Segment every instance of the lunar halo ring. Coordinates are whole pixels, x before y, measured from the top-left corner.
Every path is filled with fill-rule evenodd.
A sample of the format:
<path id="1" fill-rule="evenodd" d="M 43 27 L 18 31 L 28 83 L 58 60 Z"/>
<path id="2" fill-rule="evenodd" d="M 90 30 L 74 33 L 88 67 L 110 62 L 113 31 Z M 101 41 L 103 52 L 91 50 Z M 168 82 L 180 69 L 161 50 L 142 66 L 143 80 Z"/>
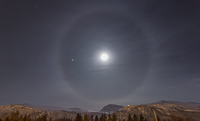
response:
<path id="1" fill-rule="evenodd" d="M 140 30 L 141 31 L 140 33 L 144 36 L 145 36 L 147 42 L 148 38 L 148 37 L 146 33 L 143 29 L 142 27 L 138 26 L 134 20 L 134 18 L 133 18 L 129 15 L 127 15 L 127 14 L 117 10 L 100 10 L 102 9 L 98 10 L 98 9 L 92 12 L 83 12 L 79 14 L 78 14 L 73 18 L 71 22 L 68 22 L 71 24 L 67 24 L 70 26 L 65 28 L 61 31 L 61 35 L 59 48 L 58 53 L 59 53 L 58 60 L 59 68 L 62 78 L 64 78 L 64 80 L 67 80 L 64 73 L 65 71 L 65 70 L 61 63 L 62 57 L 62 47 L 63 49 L 62 44 L 65 40 L 66 42 L 65 38 L 76 23 L 82 18 L 84 18 L 84 16 L 91 16 L 97 13 L 106 12 L 106 13 L 109 12 L 110 14 L 114 14 L 114 15 L 116 14 L 120 16 L 124 16 L 132 20 L 137 26 Z M 84 98 L 86 98 L 83 94 L 76 90 L 76 88 L 67 81 L 66 82 L 67 84 L 73 92 Z M 149 68 L 151 63 L 152 62 L 149 62 Z M 151 60 L 151 56 L 150 55 L 149 60 Z M 146 75 L 148 74 L 148 68 Z M 145 76 L 144 79 L 145 81 Z M 131 92 L 130 94 L 132 94 Z M 126 96 L 128 96 L 127 94 Z"/>

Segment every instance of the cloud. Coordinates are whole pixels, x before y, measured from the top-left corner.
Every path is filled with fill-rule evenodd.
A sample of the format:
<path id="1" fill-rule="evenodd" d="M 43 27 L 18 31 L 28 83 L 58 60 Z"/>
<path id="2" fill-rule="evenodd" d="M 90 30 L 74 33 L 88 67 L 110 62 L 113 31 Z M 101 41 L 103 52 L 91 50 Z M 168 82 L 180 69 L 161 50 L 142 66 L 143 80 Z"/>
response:
<path id="1" fill-rule="evenodd" d="M 169 88 L 177 91 L 181 91 L 194 90 L 199 90 L 200 88 L 200 78 L 192 78 L 192 79 L 188 81 L 177 86 L 172 86 Z"/>

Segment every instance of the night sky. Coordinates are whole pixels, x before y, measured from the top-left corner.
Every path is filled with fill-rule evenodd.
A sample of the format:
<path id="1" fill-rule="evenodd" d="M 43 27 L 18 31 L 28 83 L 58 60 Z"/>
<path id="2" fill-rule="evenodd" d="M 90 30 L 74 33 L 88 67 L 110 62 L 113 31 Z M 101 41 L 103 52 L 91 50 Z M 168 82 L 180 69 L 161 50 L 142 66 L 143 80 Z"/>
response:
<path id="1" fill-rule="evenodd" d="M 126 1 L 122 0 L 108 1 L 78 1 L 56 0 L 52 1 L 30 0 L 26 1 L 14 0 L 0 0 L 0 105 L 28 103 L 29 104 L 47 106 L 54 106 L 67 108 L 76 107 L 93 110 L 99 110 L 104 106 L 108 104 L 131 105 L 135 105 L 155 102 L 163 100 L 200 102 L 200 98 L 199 94 L 200 90 L 200 1 L 196 0 L 186 0 L 144 1 L 134 0 Z M 108 59 L 104 61 L 100 58 L 102 53 L 108 54 Z"/>

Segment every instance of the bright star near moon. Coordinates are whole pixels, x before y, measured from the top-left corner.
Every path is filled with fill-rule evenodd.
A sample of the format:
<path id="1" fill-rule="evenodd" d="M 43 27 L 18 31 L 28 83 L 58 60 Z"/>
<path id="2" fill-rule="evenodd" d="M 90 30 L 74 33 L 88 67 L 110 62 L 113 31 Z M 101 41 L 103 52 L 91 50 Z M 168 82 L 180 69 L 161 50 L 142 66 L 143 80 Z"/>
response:
<path id="1" fill-rule="evenodd" d="M 101 60 L 106 61 L 108 59 L 108 55 L 106 54 L 102 54 L 101 56 Z"/>

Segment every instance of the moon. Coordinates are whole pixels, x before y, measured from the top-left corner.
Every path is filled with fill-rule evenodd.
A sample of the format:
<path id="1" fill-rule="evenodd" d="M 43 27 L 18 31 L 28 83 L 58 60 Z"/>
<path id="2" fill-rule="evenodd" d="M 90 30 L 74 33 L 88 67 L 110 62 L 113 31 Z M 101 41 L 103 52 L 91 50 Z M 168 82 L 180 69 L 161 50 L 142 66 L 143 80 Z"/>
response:
<path id="1" fill-rule="evenodd" d="M 106 61 L 108 59 L 108 55 L 104 53 L 104 54 L 101 55 L 101 60 Z"/>

